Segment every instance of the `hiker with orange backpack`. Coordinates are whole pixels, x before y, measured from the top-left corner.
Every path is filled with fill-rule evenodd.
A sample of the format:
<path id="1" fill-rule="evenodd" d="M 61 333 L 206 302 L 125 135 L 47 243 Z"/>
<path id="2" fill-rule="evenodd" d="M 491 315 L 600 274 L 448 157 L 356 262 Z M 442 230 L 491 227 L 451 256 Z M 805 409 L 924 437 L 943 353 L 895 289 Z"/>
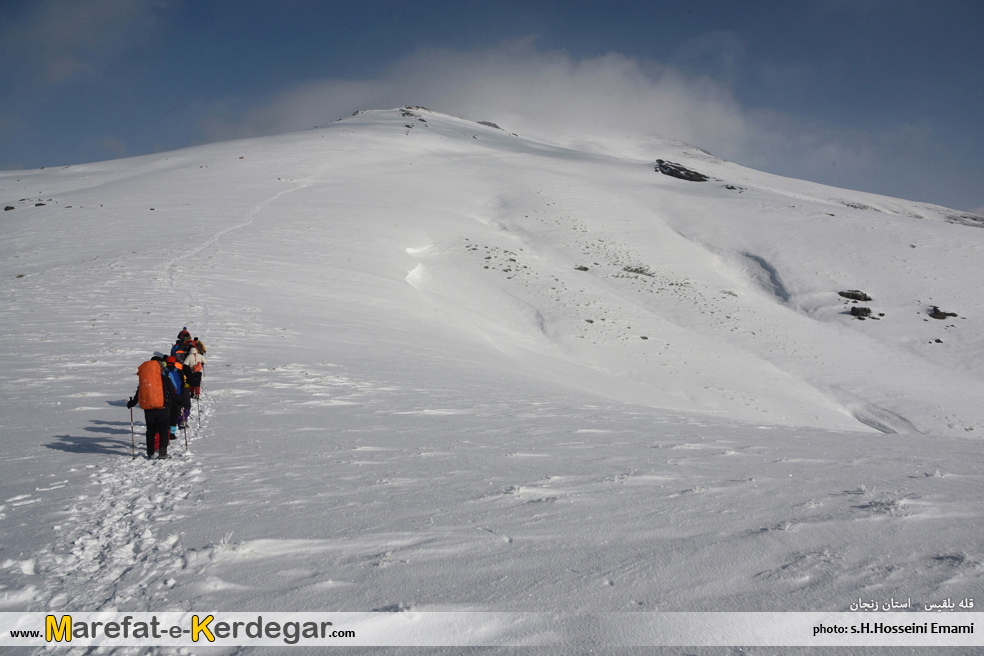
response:
<path id="1" fill-rule="evenodd" d="M 153 458 L 154 452 L 158 451 L 158 459 L 166 459 L 168 442 L 171 407 L 178 398 L 177 392 L 163 368 L 160 356 L 155 356 L 149 361 L 145 362 L 138 367 L 138 387 L 136 393 L 128 400 L 127 407 L 131 409 L 138 404 L 144 410 L 147 430 L 147 459 Z"/>

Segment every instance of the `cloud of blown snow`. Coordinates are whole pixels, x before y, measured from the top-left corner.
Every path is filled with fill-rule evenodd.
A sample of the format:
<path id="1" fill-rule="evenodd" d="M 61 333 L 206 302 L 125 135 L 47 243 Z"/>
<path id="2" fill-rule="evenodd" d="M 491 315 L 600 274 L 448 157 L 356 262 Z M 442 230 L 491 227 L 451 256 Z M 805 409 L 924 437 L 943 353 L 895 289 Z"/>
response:
<path id="1" fill-rule="evenodd" d="M 693 43 L 691 51 L 705 54 L 723 51 L 719 67 L 723 78 L 688 75 L 672 65 L 643 60 L 616 53 L 578 58 L 564 51 L 539 49 L 533 36 L 510 41 L 482 50 L 424 49 L 402 58 L 376 78 L 359 80 L 320 80 L 287 90 L 269 102 L 237 115 L 228 109 L 237 105 L 233 100 L 204 120 L 202 126 L 208 141 L 309 129 L 352 114 L 356 110 L 418 105 L 467 119 L 492 121 L 511 132 L 584 148 L 598 147 L 639 158 L 659 157 L 649 138 L 671 139 L 694 145 L 723 158 L 766 171 L 842 186 L 905 197 L 922 170 L 906 170 L 899 162 L 912 161 L 932 147 L 932 135 L 922 128 L 905 128 L 873 133 L 835 125 L 821 125 L 797 116 L 759 108 L 744 108 L 729 90 L 729 72 L 742 61 L 742 44 L 731 34 L 715 33 Z"/>
<path id="2" fill-rule="evenodd" d="M 555 139 L 570 137 L 650 136 L 677 139 L 728 155 L 737 152 L 745 130 L 743 112 L 728 91 L 709 78 L 686 77 L 672 67 L 614 54 L 578 59 L 565 52 L 539 50 L 531 36 L 479 51 L 435 49 L 419 51 L 399 61 L 376 80 L 321 80 L 287 91 L 270 103 L 232 121 L 214 117 L 204 126 L 210 139 L 274 133 L 303 129 L 351 114 L 354 110 L 419 105 L 444 113 L 475 120 L 491 120 L 509 130 L 528 136 Z"/>

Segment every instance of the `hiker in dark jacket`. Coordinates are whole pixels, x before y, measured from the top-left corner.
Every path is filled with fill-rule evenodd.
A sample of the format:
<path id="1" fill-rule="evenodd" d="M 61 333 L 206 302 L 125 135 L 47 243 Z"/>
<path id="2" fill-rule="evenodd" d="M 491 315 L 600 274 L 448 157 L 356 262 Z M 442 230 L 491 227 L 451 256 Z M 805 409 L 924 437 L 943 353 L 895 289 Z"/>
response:
<path id="1" fill-rule="evenodd" d="M 139 403 L 144 410 L 146 426 L 147 454 L 149 460 L 157 450 L 159 459 L 166 459 L 168 442 L 171 407 L 178 397 L 177 392 L 163 368 L 160 356 L 154 356 L 151 361 L 144 363 L 138 371 L 140 378 L 136 392 L 126 405 L 131 409 Z M 153 367 L 143 368 L 153 363 Z"/>
<path id="2" fill-rule="evenodd" d="M 185 420 L 190 411 L 191 404 L 190 399 L 190 390 L 185 373 L 181 365 L 173 355 L 166 359 L 166 374 L 172 382 L 176 391 L 175 402 L 172 406 L 169 418 L 171 439 L 177 439 L 177 428 L 185 426 Z"/>
<path id="3" fill-rule="evenodd" d="M 186 344 L 185 340 L 178 339 L 175 343 L 171 348 L 170 355 L 175 357 L 178 362 L 182 362 L 186 354 Z"/>

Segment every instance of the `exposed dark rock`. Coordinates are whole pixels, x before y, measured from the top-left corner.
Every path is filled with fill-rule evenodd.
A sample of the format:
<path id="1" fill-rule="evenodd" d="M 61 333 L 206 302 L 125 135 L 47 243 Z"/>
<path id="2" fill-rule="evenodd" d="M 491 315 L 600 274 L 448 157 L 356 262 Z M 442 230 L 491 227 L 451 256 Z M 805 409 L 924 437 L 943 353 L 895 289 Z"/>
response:
<path id="1" fill-rule="evenodd" d="M 428 109 L 420 106 L 407 106 L 400 110 L 402 117 L 409 118 L 420 118 L 420 115 L 415 112 L 415 110 L 432 111 Z"/>
<path id="2" fill-rule="evenodd" d="M 660 159 L 656 159 L 655 171 L 669 176 L 684 180 L 698 182 L 709 181 L 709 177 L 696 171 L 687 168 L 679 164 Z"/>
<path id="3" fill-rule="evenodd" d="M 497 129 L 502 130 L 502 128 L 493 122 L 485 121 L 478 121 L 479 124 Z"/>
<path id="4" fill-rule="evenodd" d="M 860 210 L 869 210 L 873 211 L 880 212 L 878 209 L 861 203 L 841 200 L 840 203 L 847 207 Z"/>
<path id="5" fill-rule="evenodd" d="M 647 267 L 643 266 L 625 266 L 622 270 L 629 273 L 633 273 L 643 275 L 650 277 L 655 277 L 655 274 L 648 269 Z"/>
<path id="6" fill-rule="evenodd" d="M 18 274 L 14 277 L 19 278 L 24 278 L 25 276 L 25 274 Z"/>
<path id="7" fill-rule="evenodd" d="M 940 308 L 936 306 L 932 306 L 929 312 L 929 317 L 940 320 L 944 320 L 950 317 L 956 317 L 959 315 L 956 313 L 944 312 Z"/>
<path id="8" fill-rule="evenodd" d="M 984 217 L 974 214 L 964 213 L 962 214 L 946 214 L 944 217 L 947 222 L 950 223 L 972 227 L 984 227 Z"/>
<path id="9" fill-rule="evenodd" d="M 589 267 L 581 265 L 577 266 L 574 268 L 579 271 L 588 271 L 589 269 Z"/>
<path id="10" fill-rule="evenodd" d="M 10 211 L 15 209 L 15 207 L 13 206 L 7 206 L 3 209 L 6 211 Z"/>
<path id="11" fill-rule="evenodd" d="M 872 298 L 865 293 L 859 290 L 847 290 L 838 292 L 839 295 L 845 298 L 860 301 L 869 302 L 873 300 Z"/>
<path id="12" fill-rule="evenodd" d="M 861 319 L 865 319 L 871 315 L 871 309 L 867 307 L 861 306 L 851 307 L 850 313 L 851 315 Z"/>
<path id="13" fill-rule="evenodd" d="M 35 207 L 45 206 L 46 204 L 47 203 L 42 203 L 38 202 L 40 203 L 35 203 Z"/>

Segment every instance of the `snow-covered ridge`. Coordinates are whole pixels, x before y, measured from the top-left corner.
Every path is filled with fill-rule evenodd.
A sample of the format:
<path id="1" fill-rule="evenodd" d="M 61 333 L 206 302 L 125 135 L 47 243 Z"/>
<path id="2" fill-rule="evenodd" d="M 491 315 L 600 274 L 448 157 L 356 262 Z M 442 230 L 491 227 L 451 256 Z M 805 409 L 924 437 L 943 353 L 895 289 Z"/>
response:
<path id="1" fill-rule="evenodd" d="M 0 175 L 0 264 L 4 307 L 0 375 L 4 396 L 0 515 L 0 599 L 7 608 L 155 608 L 200 605 L 394 610 L 407 607 L 558 608 L 573 597 L 596 609 L 764 609 L 780 593 L 801 609 L 846 606 L 861 585 L 951 594 L 974 587 L 982 558 L 974 531 L 955 530 L 938 553 L 927 531 L 945 528 L 944 517 L 975 518 L 974 447 L 984 430 L 984 297 L 978 289 L 984 234 L 977 219 L 947 209 L 763 174 L 674 142 L 654 144 L 651 158 L 625 157 L 619 144 L 589 152 L 511 134 L 507 117 L 479 117 L 501 128 L 416 108 L 368 111 L 307 132 L 208 145 L 124 160 Z M 134 390 L 136 365 L 167 346 L 184 324 L 207 343 L 210 360 L 202 423 L 190 436 L 191 451 L 151 472 L 152 461 L 132 460 L 125 400 Z M 683 181 L 654 170 L 658 158 L 708 175 L 706 182 Z M 873 300 L 856 302 L 837 293 L 859 289 Z M 891 568 L 906 572 L 905 583 L 891 587 Z"/>

